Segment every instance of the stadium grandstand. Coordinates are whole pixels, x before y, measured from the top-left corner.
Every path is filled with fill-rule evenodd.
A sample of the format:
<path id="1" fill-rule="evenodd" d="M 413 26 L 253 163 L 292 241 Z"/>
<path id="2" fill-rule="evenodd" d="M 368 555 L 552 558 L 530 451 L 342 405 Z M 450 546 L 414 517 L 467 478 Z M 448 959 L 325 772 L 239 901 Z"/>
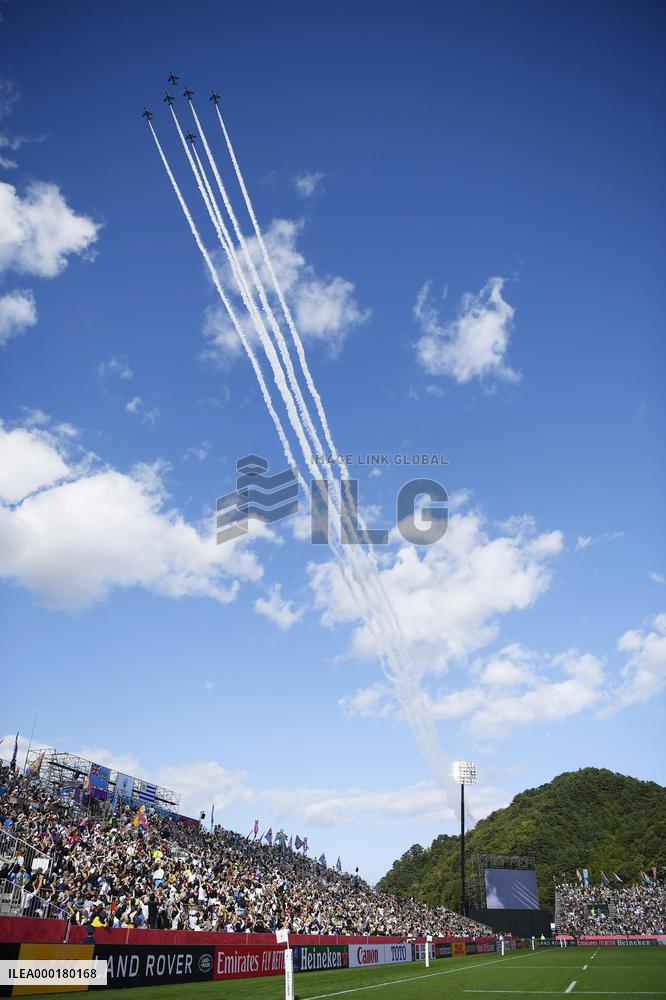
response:
<path id="1" fill-rule="evenodd" d="M 5 767 L 0 769 L 0 815 L 3 827 L 0 875 L 3 911 L 21 915 L 63 917 L 74 923 L 123 928 L 267 933 L 285 926 L 292 933 L 351 935 L 443 936 L 450 935 L 474 936 L 491 933 L 488 927 L 449 910 L 378 892 L 359 877 L 339 872 L 282 846 L 269 846 L 216 826 L 212 833 L 195 823 L 145 807 L 138 823 L 136 805 L 84 796 L 82 802 L 65 795 L 37 777 L 16 774 Z"/>

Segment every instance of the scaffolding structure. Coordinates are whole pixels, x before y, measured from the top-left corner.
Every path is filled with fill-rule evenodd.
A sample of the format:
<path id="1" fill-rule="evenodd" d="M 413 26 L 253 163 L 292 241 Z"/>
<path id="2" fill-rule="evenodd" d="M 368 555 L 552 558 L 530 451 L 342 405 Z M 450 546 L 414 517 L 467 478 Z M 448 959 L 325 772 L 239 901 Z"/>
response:
<path id="1" fill-rule="evenodd" d="M 35 774 L 43 784 L 56 791 L 60 789 L 74 789 L 81 783 L 84 792 L 87 792 L 87 784 L 91 769 L 95 762 L 71 753 L 52 748 L 45 750 L 31 750 L 28 754 L 26 762 L 26 770 Z M 180 794 L 157 784 L 154 801 L 144 802 L 148 807 L 179 815 L 180 811 Z M 108 786 L 104 798 L 113 799 L 116 789 L 119 772 L 110 767 Z M 131 801 L 140 804 L 135 792 L 147 780 L 131 775 L 134 791 Z"/>
<path id="2" fill-rule="evenodd" d="M 481 910 L 487 907 L 485 873 L 487 868 L 504 869 L 519 869 L 536 871 L 536 865 L 534 856 L 475 853 L 471 859 L 471 876 L 468 882 L 468 896 L 472 908 Z"/>

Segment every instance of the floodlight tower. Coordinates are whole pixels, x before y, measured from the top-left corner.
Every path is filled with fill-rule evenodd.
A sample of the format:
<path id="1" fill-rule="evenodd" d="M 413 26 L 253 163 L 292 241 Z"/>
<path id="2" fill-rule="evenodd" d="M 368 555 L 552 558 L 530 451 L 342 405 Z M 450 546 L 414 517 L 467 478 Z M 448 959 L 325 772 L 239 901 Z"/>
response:
<path id="1" fill-rule="evenodd" d="M 461 818 L 460 853 L 460 905 L 462 914 L 467 916 L 467 908 L 465 884 L 465 855 L 464 851 L 465 823 L 465 808 L 464 791 L 465 785 L 472 784 L 477 781 L 477 769 L 475 763 L 468 761 L 454 761 L 452 770 L 454 782 L 461 785 L 461 804 L 460 808 Z"/>

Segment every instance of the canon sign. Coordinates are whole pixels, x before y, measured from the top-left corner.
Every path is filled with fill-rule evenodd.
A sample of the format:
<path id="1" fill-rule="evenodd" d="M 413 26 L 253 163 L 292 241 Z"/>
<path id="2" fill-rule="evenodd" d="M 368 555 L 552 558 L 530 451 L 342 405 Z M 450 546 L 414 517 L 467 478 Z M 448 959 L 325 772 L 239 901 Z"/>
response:
<path id="1" fill-rule="evenodd" d="M 412 951 L 410 946 L 403 942 L 393 944 L 385 943 L 376 943 L 365 945 L 349 945 L 349 966 L 354 967 L 359 967 L 407 962 L 412 960 Z"/>

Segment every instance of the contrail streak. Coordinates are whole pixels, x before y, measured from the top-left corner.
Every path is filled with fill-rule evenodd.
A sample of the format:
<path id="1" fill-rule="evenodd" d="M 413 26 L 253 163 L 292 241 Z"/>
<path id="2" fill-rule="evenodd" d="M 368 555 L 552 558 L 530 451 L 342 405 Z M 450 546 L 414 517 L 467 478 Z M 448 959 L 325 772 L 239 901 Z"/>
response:
<path id="1" fill-rule="evenodd" d="M 334 455 L 338 454 L 332 436 L 322 401 L 309 368 L 303 344 L 282 291 L 263 237 L 226 125 L 216 101 L 215 108 L 228 151 L 263 258 L 292 337 L 300 364 L 310 393 L 313 399 L 330 453 Z M 244 248 L 244 242 L 212 156 L 198 117 L 190 98 L 190 104 L 195 121 L 200 131 L 205 148 L 236 233 Z M 377 574 L 383 602 L 393 630 L 397 633 L 399 645 L 405 645 L 400 623 L 384 591 L 372 547 L 369 545 L 368 557 Z M 342 517 L 346 508 L 353 509 L 349 488 L 345 481 L 344 486 L 346 503 L 340 491 L 339 511 Z M 363 541 L 368 542 L 367 527 L 359 517 Z M 350 480 L 348 471 L 344 465 L 339 470 L 342 481 Z M 355 526 L 351 526 L 356 538 L 358 535 Z M 323 451 L 319 444 L 318 453 Z M 348 531 L 350 526 L 347 518 Z"/>
<path id="2" fill-rule="evenodd" d="M 344 579 L 356 601 L 356 587 L 363 593 L 368 613 L 366 621 L 377 642 L 382 670 L 392 684 L 424 758 L 450 795 L 452 784 L 449 771 L 439 743 L 430 705 L 416 677 L 398 620 L 384 589 L 372 549 L 359 551 L 360 546 L 341 547 L 342 535 L 338 541 L 337 524 L 334 549 Z M 312 477 L 319 482 L 320 472 L 314 461 L 306 432 L 320 455 L 323 451 L 298 383 L 287 345 L 267 299 L 263 286 L 248 250 L 196 112 L 190 100 L 192 112 L 219 190 L 266 317 L 277 342 L 287 379 L 259 313 L 198 153 L 190 150 L 173 108 L 171 112 L 201 196 L 226 255 L 246 308 L 254 325 L 272 369 L 274 380 L 285 405 L 289 419 Z M 327 444 L 332 454 L 336 452 L 322 403 L 309 370 L 302 343 L 281 290 L 220 111 L 216 106 L 217 114 L 264 260 L 290 331 L 310 394 L 314 401 Z M 249 357 L 290 465 L 295 466 L 285 433 L 274 409 L 258 363 L 220 284 L 216 271 L 203 245 L 150 122 L 149 123 L 161 158 L 196 241 L 211 273 L 216 289 Z M 350 524 L 349 512 L 341 494 L 334 493 L 334 502 L 343 518 Z M 324 462 L 330 487 L 335 491 L 338 483 L 328 462 Z M 348 482 L 349 473 L 344 468 L 337 471 Z M 350 526 L 358 539 L 356 525 Z M 380 651 L 388 645 L 386 655 Z"/>
<path id="3" fill-rule="evenodd" d="M 262 396 L 275 426 L 289 465 L 293 468 L 298 468 L 280 420 L 275 410 L 259 364 L 249 343 L 222 288 L 216 271 L 201 238 L 160 144 L 152 123 L 147 121 L 159 154 L 168 176 L 196 243 L 206 263 L 212 279 L 218 293 L 231 320 L 250 361 L 261 390 Z"/>

